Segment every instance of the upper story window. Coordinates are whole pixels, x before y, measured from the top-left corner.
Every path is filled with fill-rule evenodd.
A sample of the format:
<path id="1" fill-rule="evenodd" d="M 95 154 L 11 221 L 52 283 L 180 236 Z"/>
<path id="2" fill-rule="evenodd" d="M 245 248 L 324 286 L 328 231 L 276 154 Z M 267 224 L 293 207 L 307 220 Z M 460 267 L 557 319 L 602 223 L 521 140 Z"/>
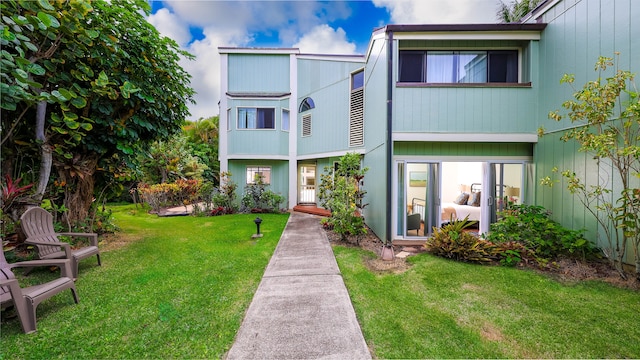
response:
<path id="1" fill-rule="evenodd" d="M 283 109 L 282 112 L 282 130 L 285 131 L 289 131 L 290 129 L 290 111 L 287 109 Z"/>
<path id="2" fill-rule="evenodd" d="M 299 107 L 299 113 L 301 113 L 309 110 L 315 108 L 315 105 L 313 99 L 309 97 L 305 97 L 307 98 L 303 99 Z"/>
<path id="3" fill-rule="evenodd" d="M 427 51 L 405 50 L 399 52 L 399 82 L 435 83 L 518 83 L 518 50 L 463 51 Z"/>
<path id="4" fill-rule="evenodd" d="M 271 108 L 238 108 L 238 118 L 237 125 L 238 129 L 275 129 L 275 109 Z"/>
<path id="5" fill-rule="evenodd" d="M 360 70 L 351 74 L 350 110 L 349 113 L 349 147 L 364 146 L 364 71 Z"/>

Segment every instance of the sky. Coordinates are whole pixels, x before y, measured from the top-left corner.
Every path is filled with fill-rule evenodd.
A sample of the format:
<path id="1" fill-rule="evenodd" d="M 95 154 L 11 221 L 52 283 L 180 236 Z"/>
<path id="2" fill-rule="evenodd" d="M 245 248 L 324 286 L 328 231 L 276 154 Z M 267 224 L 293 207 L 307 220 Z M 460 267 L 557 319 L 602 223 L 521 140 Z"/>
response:
<path id="1" fill-rule="evenodd" d="M 340 1 L 291 0 L 287 1 L 271 0 L 236 0 L 232 1 L 212 0 L 177 0 L 159 1 L 150 1 L 152 12 L 147 19 L 163 35 L 173 39 L 185 50 L 195 56 L 195 60 L 183 60 L 179 63 L 191 76 L 191 86 L 198 93 L 193 97 L 197 103 L 188 105 L 191 115 L 188 120 L 211 117 L 219 114 L 218 103 L 220 96 L 220 58 L 217 47 L 268 47 L 299 48 L 301 53 L 328 54 L 365 54 L 373 29 L 390 24 L 432 24 L 495 23 L 499 0 L 362 0 Z"/>

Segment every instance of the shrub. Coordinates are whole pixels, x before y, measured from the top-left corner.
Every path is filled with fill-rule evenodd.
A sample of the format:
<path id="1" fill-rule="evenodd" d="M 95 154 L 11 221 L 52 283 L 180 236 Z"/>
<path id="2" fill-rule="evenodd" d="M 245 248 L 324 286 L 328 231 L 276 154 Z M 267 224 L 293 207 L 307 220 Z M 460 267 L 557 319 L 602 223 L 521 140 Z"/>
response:
<path id="1" fill-rule="evenodd" d="M 520 243 L 533 252 L 534 256 L 543 259 L 551 259 L 559 256 L 580 257 L 586 257 L 594 254 L 597 249 L 583 237 L 583 230 L 573 230 L 565 228 L 550 218 L 549 214 L 542 206 L 522 205 L 514 205 L 509 209 L 502 212 L 500 220 L 490 226 L 491 232 L 487 235 L 487 239 L 497 244 L 512 242 Z"/>
<path id="2" fill-rule="evenodd" d="M 234 181 L 231 180 L 232 172 L 222 172 L 220 175 L 220 188 L 213 192 L 212 198 L 213 208 L 223 207 L 226 214 L 231 214 L 236 212 L 237 206 L 235 202 L 237 185 Z"/>
<path id="3" fill-rule="evenodd" d="M 472 233 L 463 230 L 475 224 L 474 220 L 469 222 L 468 217 L 463 220 L 456 220 L 439 228 L 434 227 L 432 236 L 428 239 L 424 245 L 427 251 L 435 255 L 459 261 L 482 263 L 490 263 L 495 259 L 494 252 L 495 246 L 491 243 L 481 239 Z"/>

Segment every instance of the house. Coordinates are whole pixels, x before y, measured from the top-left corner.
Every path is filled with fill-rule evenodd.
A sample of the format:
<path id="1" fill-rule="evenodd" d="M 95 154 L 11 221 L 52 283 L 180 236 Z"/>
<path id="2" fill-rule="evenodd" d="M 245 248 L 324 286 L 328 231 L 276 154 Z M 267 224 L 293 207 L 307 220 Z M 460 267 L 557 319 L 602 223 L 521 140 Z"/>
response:
<path id="1" fill-rule="evenodd" d="M 315 187 L 325 166 L 330 168 L 347 151 L 362 154 L 362 165 L 369 168 L 365 181 L 368 207 L 363 210 L 367 224 L 382 240 L 407 241 L 424 240 L 432 228 L 455 217 L 477 219 L 481 233 L 487 231 L 505 201 L 542 205 L 553 212 L 554 218 L 570 228 L 586 229 L 588 238 L 600 242 L 599 228 L 587 209 L 561 186 L 550 188 L 539 186 L 539 178 L 551 174 L 554 167 L 573 170 L 587 177 L 597 176 L 599 167 L 572 145 L 558 140 L 568 127 L 549 120 L 547 114 L 572 97 L 573 89 L 558 82 L 564 73 L 574 73 L 578 86 L 595 77 L 593 66 L 600 55 L 610 56 L 619 51 L 619 66 L 640 73 L 640 48 L 636 34 L 640 34 L 640 2 L 633 0 L 546 0 L 517 24 L 390 25 L 374 30 L 366 54 L 359 56 L 304 54 L 297 49 L 269 48 L 218 48 L 221 55 L 220 150 L 221 171 L 230 171 L 240 187 L 251 182 L 258 172 L 274 191 L 286 196 L 288 209 L 298 204 L 318 202 Z M 407 231 L 407 216 L 418 213 L 423 224 L 419 231 Z M 539 138 L 537 132 L 544 125 L 547 134 Z M 602 168 L 599 176 L 611 176 Z"/>

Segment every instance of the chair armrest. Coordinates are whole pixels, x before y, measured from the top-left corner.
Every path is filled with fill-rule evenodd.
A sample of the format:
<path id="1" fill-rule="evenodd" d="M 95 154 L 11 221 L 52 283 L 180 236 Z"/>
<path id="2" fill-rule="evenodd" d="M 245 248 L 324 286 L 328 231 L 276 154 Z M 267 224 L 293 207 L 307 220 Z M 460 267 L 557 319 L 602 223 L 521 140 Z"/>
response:
<path id="1" fill-rule="evenodd" d="M 36 238 L 26 238 L 25 243 L 29 244 L 38 245 L 53 246 L 57 246 L 62 247 L 64 252 L 65 252 L 65 256 L 67 259 L 71 259 L 72 254 L 70 246 L 70 244 L 65 242 L 56 241 L 42 240 L 40 238 L 34 237 Z"/>
<path id="2" fill-rule="evenodd" d="M 98 246 L 98 234 L 96 233 L 81 233 L 63 232 L 59 232 L 61 233 L 56 233 L 56 235 L 68 236 L 73 237 L 80 237 L 89 238 L 90 242 L 92 246 Z"/>
<path id="3" fill-rule="evenodd" d="M 56 266 L 60 268 L 61 272 L 61 277 L 68 277 L 73 279 L 73 275 L 71 267 L 71 260 L 67 259 L 48 259 L 44 260 L 37 260 L 23 261 L 15 263 L 12 263 L 8 265 L 10 268 L 21 267 L 30 267 L 45 266 Z"/>
<path id="4" fill-rule="evenodd" d="M 22 295 L 22 291 L 19 285 L 18 280 L 14 278 L 15 279 L 0 279 L 0 286 L 5 286 L 9 288 L 9 291 L 11 295 L 14 299 L 17 297 Z M 16 300 L 15 302 L 16 306 L 18 304 L 18 300 Z"/>

